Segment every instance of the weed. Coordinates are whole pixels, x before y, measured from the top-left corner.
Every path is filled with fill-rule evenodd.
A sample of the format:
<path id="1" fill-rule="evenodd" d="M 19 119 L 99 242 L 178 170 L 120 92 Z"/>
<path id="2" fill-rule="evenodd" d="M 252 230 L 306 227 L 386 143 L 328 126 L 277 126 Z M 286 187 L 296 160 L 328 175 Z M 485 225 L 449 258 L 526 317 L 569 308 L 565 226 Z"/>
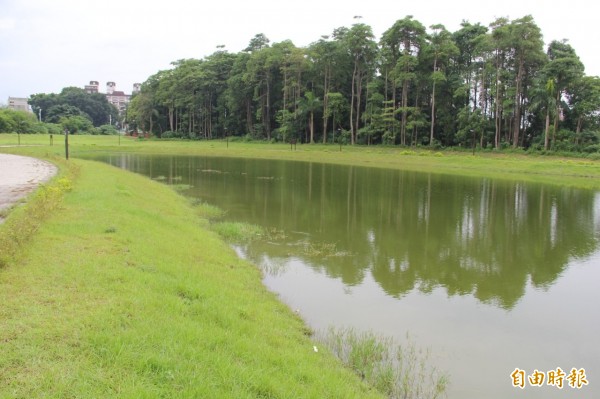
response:
<path id="1" fill-rule="evenodd" d="M 188 184 L 174 184 L 169 186 L 171 187 L 171 188 L 179 192 L 188 190 L 194 187 Z"/>
<path id="2" fill-rule="evenodd" d="M 212 225 L 212 229 L 220 235 L 224 239 L 231 242 L 243 242 L 258 239 L 264 236 L 264 230 L 259 226 L 251 224 L 238 222 L 221 222 Z"/>
<path id="3" fill-rule="evenodd" d="M 220 219 L 224 217 L 226 213 L 224 210 L 216 206 L 203 202 L 200 200 L 193 200 L 192 202 L 196 215 L 202 219 L 211 221 Z"/>
<path id="4" fill-rule="evenodd" d="M 334 243 L 316 243 L 304 242 L 302 246 L 302 250 L 304 255 L 311 257 L 333 257 L 350 256 L 351 254 L 346 251 L 341 251 L 337 249 L 337 245 Z"/>
<path id="5" fill-rule="evenodd" d="M 284 240 L 288 237 L 287 236 L 283 230 L 275 228 L 276 227 L 273 227 L 269 228 L 265 228 L 263 233 L 266 240 L 271 241 L 279 241 Z"/>
<path id="6" fill-rule="evenodd" d="M 430 352 L 419 349 L 407 336 L 407 345 L 397 345 L 392 338 L 378 335 L 371 332 L 360 333 L 351 328 L 343 329 L 331 328 L 325 332 L 320 332 L 315 336 L 316 340 L 326 347 L 348 367 L 379 391 L 384 393 L 391 399 L 401 398 L 406 399 L 434 399 L 444 396 L 448 385 L 448 377 L 429 364 Z"/>
<path id="7" fill-rule="evenodd" d="M 41 185 L 25 204 L 24 206 L 16 208 L 11 208 L 11 212 L 6 214 L 7 218 L 0 231 L 0 268 L 6 265 L 15 255 L 18 251 L 33 235 L 52 212 L 52 211 L 58 207 L 64 194 L 72 190 L 72 180 L 78 172 L 78 168 L 71 166 L 67 166 L 65 176 L 52 180 L 49 184 Z"/>

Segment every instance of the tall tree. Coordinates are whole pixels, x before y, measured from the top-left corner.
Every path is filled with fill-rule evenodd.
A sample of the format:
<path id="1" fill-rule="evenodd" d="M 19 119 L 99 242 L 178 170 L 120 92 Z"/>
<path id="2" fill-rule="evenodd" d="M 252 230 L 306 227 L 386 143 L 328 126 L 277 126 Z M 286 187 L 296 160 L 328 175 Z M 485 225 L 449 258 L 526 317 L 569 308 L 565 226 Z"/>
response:
<path id="1" fill-rule="evenodd" d="M 539 28 L 535 23 L 532 17 L 529 15 L 522 18 L 512 21 L 510 25 L 511 38 L 513 46 L 514 56 L 515 88 L 514 93 L 513 133 L 512 137 L 513 149 L 520 145 L 521 120 L 523 103 L 525 96 L 524 82 L 528 71 L 532 73 L 534 68 L 544 60 L 543 51 L 543 44 L 541 32 Z"/>
<path id="2" fill-rule="evenodd" d="M 492 31 L 489 40 L 494 53 L 494 63 L 493 67 L 495 71 L 494 94 L 494 145 L 496 149 L 500 149 L 500 140 L 502 128 L 503 112 L 503 97 L 506 90 L 504 81 L 506 73 L 505 72 L 510 46 L 509 42 L 510 38 L 509 22 L 507 18 L 499 18 L 490 24 Z"/>
<path id="3" fill-rule="evenodd" d="M 559 120 L 561 113 L 561 100 L 564 94 L 566 94 L 575 82 L 582 78 L 584 69 L 583 65 L 573 49 L 565 40 L 561 41 L 552 41 L 548 47 L 547 55 L 548 61 L 544 69 L 545 73 L 552 82 L 551 85 L 555 95 L 555 105 L 554 126 L 552 138 L 552 145 L 554 144 L 559 125 Z"/>
<path id="4" fill-rule="evenodd" d="M 571 94 L 570 98 L 571 102 L 572 110 L 576 120 L 576 135 L 578 138 L 584 127 L 593 128 L 597 131 L 599 127 L 600 93 L 600 78 L 596 76 L 584 76 L 573 82 Z"/>
<path id="5" fill-rule="evenodd" d="M 330 40 L 328 36 L 322 36 L 318 42 L 311 44 L 309 51 L 310 58 L 314 65 L 314 71 L 322 83 L 323 107 L 322 142 L 326 144 L 329 117 L 332 116 L 328 113 L 330 93 L 335 92 L 334 81 L 334 71 L 336 64 L 339 65 L 340 58 L 338 41 Z"/>
<path id="6" fill-rule="evenodd" d="M 408 120 L 409 102 L 408 98 L 410 85 L 416 78 L 415 70 L 418 63 L 418 57 L 425 38 L 425 27 L 419 22 L 415 20 L 410 15 L 402 19 L 395 22 L 393 26 L 384 33 L 381 40 L 383 45 L 388 48 L 388 52 L 393 59 L 397 55 L 396 63 L 394 67 L 394 80 L 402 85 L 401 106 L 401 144 L 406 146 L 406 129 Z"/>
<path id="7" fill-rule="evenodd" d="M 350 106 L 350 123 L 351 144 L 355 144 L 358 132 L 363 97 L 362 97 L 364 82 L 371 78 L 374 71 L 374 62 L 377 47 L 374 38 L 371 27 L 361 23 L 357 23 L 352 26 L 343 37 L 344 44 L 353 61 L 353 67 Z"/>
<path id="8" fill-rule="evenodd" d="M 429 41 L 429 45 L 427 48 L 433 58 L 433 62 L 431 78 L 432 82 L 431 103 L 431 120 L 429 144 L 432 145 L 434 141 L 435 122 L 436 90 L 437 84 L 446 80 L 445 69 L 449 62 L 451 57 L 458 54 L 458 49 L 452 39 L 450 32 L 441 24 L 437 24 L 430 27 L 432 31 Z"/>

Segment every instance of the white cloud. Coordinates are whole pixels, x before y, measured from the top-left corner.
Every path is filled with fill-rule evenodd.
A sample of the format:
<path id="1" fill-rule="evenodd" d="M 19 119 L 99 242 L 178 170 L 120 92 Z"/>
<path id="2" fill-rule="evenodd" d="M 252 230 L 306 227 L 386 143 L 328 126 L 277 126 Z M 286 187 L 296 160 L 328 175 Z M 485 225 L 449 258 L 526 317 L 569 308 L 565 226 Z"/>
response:
<path id="1" fill-rule="evenodd" d="M 583 0 L 570 0 L 568 8 L 558 7 L 541 0 L 506 0 L 497 4 L 482 4 L 479 0 L 433 1 L 410 4 L 406 2 L 373 3 L 362 0 L 306 0 L 302 2 L 290 2 L 278 0 L 236 0 L 225 2 L 191 2 L 187 0 L 171 0 L 167 2 L 148 0 L 106 0 L 100 3 L 75 0 L 2 0 L 3 15 L 0 19 L 0 101 L 10 95 L 27 96 L 33 93 L 58 91 L 65 86 L 84 86 L 89 80 L 116 81 L 119 89 L 129 91 L 133 83 L 143 81 L 159 70 L 170 67 L 170 62 L 183 58 L 201 58 L 214 52 L 217 45 L 222 44 L 231 52 L 241 51 L 255 34 L 263 33 L 274 42 L 290 39 L 297 45 L 305 46 L 341 26 L 349 26 L 356 21 L 352 17 L 361 14 L 363 23 L 370 24 L 378 37 L 396 21 L 410 14 L 427 26 L 440 22 L 452 31 L 458 29 L 463 19 L 487 25 L 499 16 L 508 16 L 511 20 L 531 13 L 542 30 L 546 42 L 567 37 L 586 65 L 587 74 L 600 75 L 600 56 L 596 50 L 600 34 L 594 27 L 598 6 Z"/>

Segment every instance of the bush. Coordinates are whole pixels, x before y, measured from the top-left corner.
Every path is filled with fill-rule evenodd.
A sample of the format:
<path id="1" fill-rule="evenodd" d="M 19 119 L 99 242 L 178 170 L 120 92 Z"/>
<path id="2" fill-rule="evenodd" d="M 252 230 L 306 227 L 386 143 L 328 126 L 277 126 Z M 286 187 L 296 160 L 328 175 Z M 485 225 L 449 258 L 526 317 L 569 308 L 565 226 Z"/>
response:
<path id="1" fill-rule="evenodd" d="M 61 117 L 60 122 L 63 128 L 68 129 L 70 134 L 74 134 L 80 132 L 92 132 L 94 128 L 91 121 L 87 118 L 82 116 L 71 116 L 67 117 Z"/>
<path id="2" fill-rule="evenodd" d="M 48 134 L 48 129 L 44 123 L 37 123 L 32 126 L 31 133 L 36 134 Z"/>
<path id="3" fill-rule="evenodd" d="M 119 134 L 119 132 L 114 126 L 110 125 L 100 125 L 96 130 L 97 134 L 104 135 L 115 135 Z"/>
<path id="4" fill-rule="evenodd" d="M 23 111 L 18 111 L 11 109 L 0 109 L 0 133 L 35 133 L 35 126 L 37 123 L 37 118 L 31 113 Z"/>
<path id="5" fill-rule="evenodd" d="M 430 146 L 431 149 L 436 150 L 441 150 L 444 148 L 441 142 L 438 140 L 434 138 Z"/>
<path id="6" fill-rule="evenodd" d="M 593 160 L 600 160 L 600 153 L 592 153 L 587 156 L 588 159 Z"/>
<path id="7" fill-rule="evenodd" d="M 161 138 L 164 139 L 183 138 L 183 133 L 176 131 L 166 131 L 162 133 Z"/>
<path id="8" fill-rule="evenodd" d="M 596 153 L 600 152 L 600 144 L 594 144 L 586 146 L 581 150 L 586 153 Z"/>
<path id="9" fill-rule="evenodd" d="M 45 123 L 45 126 L 47 130 L 47 133 L 50 134 L 57 135 L 64 134 L 64 131 L 61 125 L 57 124 L 49 123 Z"/>

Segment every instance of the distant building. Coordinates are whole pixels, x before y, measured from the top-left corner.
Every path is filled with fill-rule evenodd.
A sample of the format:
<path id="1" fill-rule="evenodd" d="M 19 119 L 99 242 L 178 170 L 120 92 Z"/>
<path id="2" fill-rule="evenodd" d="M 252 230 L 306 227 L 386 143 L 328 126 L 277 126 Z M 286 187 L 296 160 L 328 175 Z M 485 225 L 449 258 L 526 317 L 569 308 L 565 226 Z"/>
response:
<path id="1" fill-rule="evenodd" d="M 9 97 L 8 100 L 8 108 L 10 109 L 28 112 L 32 113 L 31 107 L 28 103 L 28 98 Z"/>
<path id="2" fill-rule="evenodd" d="M 99 82 L 97 81 L 90 81 L 89 85 L 85 85 L 84 89 L 87 93 L 91 94 L 100 92 L 99 91 Z"/>
<path id="3" fill-rule="evenodd" d="M 106 93 L 107 95 L 111 95 L 114 91 L 116 87 L 116 83 L 114 82 L 107 82 L 106 87 Z"/>
<path id="4" fill-rule="evenodd" d="M 109 103 L 113 104 L 119 111 L 121 113 L 125 111 L 127 105 L 131 99 L 131 95 L 127 94 L 122 91 L 116 90 L 116 83 L 111 81 L 106 83 L 106 97 Z M 84 90 L 88 93 L 99 93 L 99 86 L 100 86 L 98 81 L 90 81 L 89 85 L 85 85 Z M 141 83 L 134 83 L 132 93 L 135 94 L 139 92 L 141 87 Z"/>
<path id="5" fill-rule="evenodd" d="M 113 104 L 120 112 L 124 112 L 128 103 L 130 102 L 131 95 L 126 94 L 122 91 L 113 90 L 105 95 L 109 103 Z"/>

